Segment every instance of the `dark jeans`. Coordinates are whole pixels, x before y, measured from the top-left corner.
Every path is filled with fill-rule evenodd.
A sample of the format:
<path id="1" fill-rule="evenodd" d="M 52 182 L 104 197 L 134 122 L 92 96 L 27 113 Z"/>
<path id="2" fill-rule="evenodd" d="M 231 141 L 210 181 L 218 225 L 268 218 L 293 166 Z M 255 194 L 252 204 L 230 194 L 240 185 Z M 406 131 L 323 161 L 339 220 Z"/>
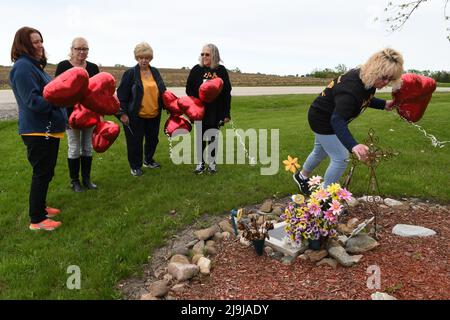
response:
<path id="1" fill-rule="evenodd" d="M 218 147 L 218 130 L 219 132 L 218 126 L 210 125 L 202 123 L 202 128 L 201 132 L 202 136 L 201 139 L 202 143 L 201 154 L 200 156 L 200 148 L 197 148 L 197 158 L 200 162 L 207 163 L 215 162 L 216 150 Z M 204 152 L 207 146 L 209 146 L 209 150 L 211 158 L 209 159 L 206 158 Z M 205 132 L 212 129 L 205 137 Z M 197 135 L 200 131 L 197 126 Z M 199 139 L 197 136 L 196 140 L 198 143 Z M 207 140 L 208 141 L 204 141 L 204 139 Z"/>
<path id="2" fill-rule="evenodd" d="M 58 154 L 60 139 L 49 137 L 49 138 L 38 136 L 22 136 L 23 141 L 27 148 L 27 158 L 33 169 L 29 198 L 29 212 L 31 223 L 38 223 L 46 219 L 46 198 L 50 181 L 51 181 L 54 175 L 54 170 L 56 166 Z"/>
<path id="3" fill-rule="evenodd" d="M 147 119 L 129 116 L 129 123 L 132 133 L 126 125 L 124 128 L 126 138 L 127 146 L 128 159 L 131 169 L 141 169 L 143 162 L 143 158 L 146 163 L 151 163 L 159 141 L 159 137 L 158 139 L 161 116 L 160 114 L 158 117 Z M 143 146 L 143 141 L 145 137 L 144 149 Z"/>

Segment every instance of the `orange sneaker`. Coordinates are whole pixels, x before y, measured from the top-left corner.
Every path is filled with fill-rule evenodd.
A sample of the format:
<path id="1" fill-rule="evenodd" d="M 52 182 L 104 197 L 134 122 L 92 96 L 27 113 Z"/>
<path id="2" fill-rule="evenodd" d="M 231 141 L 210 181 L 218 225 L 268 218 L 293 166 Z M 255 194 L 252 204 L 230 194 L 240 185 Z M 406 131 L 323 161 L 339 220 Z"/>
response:
<path id="1" fill-rule="evenodd" d="M 47 208 L 45 209 L 47 213 L 46 217 L 51 218 L 55 216 L 60 214 L 62 212 L 58 209 L 49 207 L 45 207 Z"/>
<path id="2" fill-rule="evenodd" d="M 61 226 L 62 223 L 60 222 L 54 221 L 50 219 L 46 219 L 39 223 L 35 224 L 30 224 L 29 229 L 32 230 L 44 230 L 51 231 Z"/>

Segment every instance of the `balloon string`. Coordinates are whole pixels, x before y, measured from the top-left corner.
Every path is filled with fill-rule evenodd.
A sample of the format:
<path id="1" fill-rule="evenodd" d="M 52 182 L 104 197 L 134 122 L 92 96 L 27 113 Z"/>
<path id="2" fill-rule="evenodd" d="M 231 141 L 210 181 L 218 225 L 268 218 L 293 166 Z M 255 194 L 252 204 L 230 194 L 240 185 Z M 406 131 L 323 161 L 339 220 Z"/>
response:
<path id="1" fill-rule="evenodd" d="M 248 151 L 245 145 L 245 143 L 241 135 L 237 132 L 236 127 L 236 126 L 233 120 L 229 120 L 231 121 L 229 122 L 231 125 L 235 135 L 237 136 L 240 143 L 244 151 L 245 157 L 249 159 L 249 164 L 252 165 L 256 165 L 257 163 L 256 158 L 250 156 Z"/>
<path id="2" fill-rule="evenodd" d="M 444 144 L 450 143 L 450 141 L 439 141 L 435 136 L 428 133 L 427 133 L 425 129 L 420 126 L 416 124 L 411 121 L 407 120 L 406 118 L 399 114 L 400 117 L 408 123 L 415 127 L 421 132 L 423 133 L 425 137 L 431 140 L 431 142 L 432 146 L 436 148 L 437 147 L 442 148 L 446 145 Z"/>

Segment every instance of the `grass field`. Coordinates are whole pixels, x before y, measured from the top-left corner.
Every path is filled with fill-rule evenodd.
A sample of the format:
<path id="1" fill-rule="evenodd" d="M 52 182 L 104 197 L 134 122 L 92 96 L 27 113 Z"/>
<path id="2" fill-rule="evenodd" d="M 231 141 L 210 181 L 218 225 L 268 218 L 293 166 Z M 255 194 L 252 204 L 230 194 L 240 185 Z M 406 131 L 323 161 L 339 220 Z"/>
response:
<path id="1" fill-rule="evenodd" d="M 194 176 L 191 172 L 195 165 L 175 165 L 169 161 L 169 146 L 167 138 L 161 134 L 155 159 L 163 165 L 161 170 L 146 169 L 143 177 L 135 178 L 130 175 L 123 132 L 107 153 L 95 155 L 93 167 L 93 181 L 98 184 L 100 190 L 74 194 L 69 187 L 66 139 L 62 140 L 56 174 L 50 186 L 48 204 L 62 209 L 62 227 L 54 232 L 32 232 L 28 230 L 28 194 L 31 170 L 26 158 L 25 148 L 18 135 L 16 121 L 0 121 L 0 153 L 3 158 L 0 164 L 0 299 L 115 299 L 121 297 L 115 286 L 120 279 L 140 274 L 152 251 L 183 227 L 194 222 L 203 214 L 224 214 L 233 208 L 259 202 L 272 196 L 281 197 L 298 192 L 289 172 L 285 172 L 281 162 L 289 155 L 298 157 L 302 164 L 312 147 L 313 137 L 306 120 L 306 112 L 315 95 L 287 95 L 289 96 L 233 97 L 232 115 L 236 128 L 280 129 L 280 171 L 274 176 L 260 176 L 260 165 L 218 165 L 218 175 Z M 417 197 L 445 203 L 450 202 L 450 143 L 440 149 L 434 148 L 421 132 L 392 113 L 368 109 L 362 116 L 351 123 L 351 130 L 360 142 L 372 127 L 375 131 L 382 147 L 391 147 L 401 153 L 398 156 L 380 165 L 377 172 L 382 194 L 391 197 Z M 436 93 L 423 118 L 418 124 L 442 141 L 450 140 L 448 125 L 450 118 L 450 93 Z M 358 195 L 363 194 L 367 188 L 367 168 L 362 165 L 356 169 L 350 190 Z M 68 290 L 66 284 L 68 277 L 67 268 L 72 265 L 79 266 L 81 271 L 81 290 Z M 322 175 L 327 164 L 323 164 L 316 173 Z M 175 216 L 168 214 L 173 208 L 178 212 Z"/>

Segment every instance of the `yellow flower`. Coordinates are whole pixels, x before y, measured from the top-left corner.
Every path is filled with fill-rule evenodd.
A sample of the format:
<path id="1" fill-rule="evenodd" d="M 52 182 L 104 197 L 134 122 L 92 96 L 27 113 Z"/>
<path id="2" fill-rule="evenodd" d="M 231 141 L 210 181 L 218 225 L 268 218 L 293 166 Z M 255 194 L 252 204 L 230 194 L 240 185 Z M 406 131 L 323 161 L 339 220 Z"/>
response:
<path id="1" fill-rule="evenodd" d="M 305 199 L 303 195 L 297 194 L 295 195 L 294 196 L 293 194 L 292 199 L 295 203 L 300 204 L 304 203 Z"/>
<path id="2" fill-rule="evenodd" d="M 300 164 L 298 164 L 298 158 L 293 158 L 289 155 L 288 154 L 288 159 L 283 161 L 284 166 L 285 164 L 285 169 L 286 171 L 290 171 L 293 173 L 294 173 L 300 168 Z"/>
<path id="3" fill-rule="evenodd" d="M 341 190 L 341 186 L 338 183 L 334 183 L 328 186 L 327 191 L 331 194 L 335 194 L 339 191 Z"/>
<path id="4" fill-rule="evenodd" d="M 238 209 L 236 218 L 238 222 L 241 218 L 243 213 L 243 209 L 241 208 L 239 209 Z"/>

